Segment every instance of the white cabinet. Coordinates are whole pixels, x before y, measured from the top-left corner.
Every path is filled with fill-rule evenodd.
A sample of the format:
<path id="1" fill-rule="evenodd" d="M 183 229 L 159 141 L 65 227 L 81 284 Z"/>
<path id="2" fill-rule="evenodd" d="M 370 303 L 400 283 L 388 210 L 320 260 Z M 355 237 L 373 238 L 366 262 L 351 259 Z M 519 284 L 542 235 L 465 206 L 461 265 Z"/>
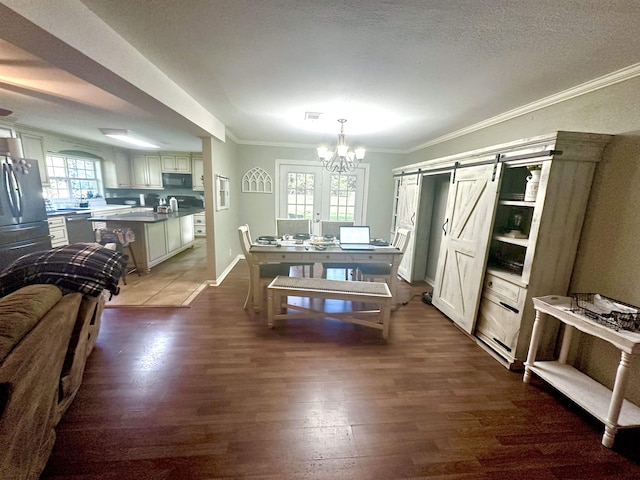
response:
<path id="1" fill-rule="evenodd" d="M 38 167 L 42 186 L 43 185 L 49 185 L 49 179 L 45 159 L 45 152 L 43 138 L 39 136 L 26 133 L 18 133 L 18 135 L 21 140 L 24 156 L 27 159 L 36 160 L 38 163 Z"/>
<path id="2" fill-rule="evenodd" d="M 193 223 L 194 233 L 195 237 L 201 237 L 206 236 L 206 217 L 204 212 L 196 214 L 193 215 Z"/>
<path id="3" fill-rule="evenodd" d="M 128 156 L 125 152 L 115 151 L 112 157 L 103 159 L 101 163 L 102 168 L 103 180 L 105 188 L 131 188 L 131 168 Z"/>
<path id="4" fill-rule="evenodd" d="M 192 189 L 196 191 L 204 191 L 204 178 L 203 159 L 199 157 L 194 157 L 192 161 Z"/>
<path id="5" fill-rule="evenodd" d="M 195 237 L 193 216 L 180 217 L 181 245 L 185 245 L 193 243 Z"/>
<path id="6" fill-rule="evenodd" d="M 182 236 L 181 231 L 180 218 L 172 218 L 164 222 L 166 227 L 166 234 L 167 250 L 170 252 L 177 250 L 182 244 Z"/>
<path id="7" fill-rule="evenodd" d="M 479 344 L 509 368 L 520 368 L 526 357 L 535 315 L 532 298 L 552 293 L 567 294 L 594 171 L 611 136 L 571 132 L 557 132 L 550 134 L 454 155 L 402 168 L 409 173 L 412 168 L 427 176 L 430 169 L 441 172 L 450 167 L 452 181 L 449 185 L 445 217 L 443 221 L 432 303 L 466 332 L 475 336 Z M 541 167 L 539 188 L 534 201 L 524 201 L 527 178 L 533 165 Z M 553 351 L 557 332 L 547 328 L 537 353 L 543 358 Z M 439 228 L 431 221 L 431 233 Z"/>
<path id="8" fill-rule="evenodd" d="M 67 234 L 65 217 L 63 214 L 58 216 L 51 216 L 47 219 L 49 227 L 49 232 L 51 239 L 51 243 L 52 247 L 58 247 L 70 244 L 69 243 Z"/>
<path id="9" fill-rule="evenodd" d="M 131 155 L 131 188 L 152 189 L 163 189 L 162 180 L 162 172 L 160 156 L 154 155 Z"/>
<path id="10" fill-rule="evenodd" d="M 156 223 L 150 223 L 144 225 L 145 234 L 144 235 L 146 251 L 146 264 L 148 268 L 158 263 L 167 257 L 168 251 L 165 222 L 160 222 Z"/>
<path id="11" fill-rule="evenodd" d="M 191 160 L 189 156 L 181 155 L 162 155 L 161 158 L 162 168 L 162 172 L 175 173 L 191 173 Z"/>

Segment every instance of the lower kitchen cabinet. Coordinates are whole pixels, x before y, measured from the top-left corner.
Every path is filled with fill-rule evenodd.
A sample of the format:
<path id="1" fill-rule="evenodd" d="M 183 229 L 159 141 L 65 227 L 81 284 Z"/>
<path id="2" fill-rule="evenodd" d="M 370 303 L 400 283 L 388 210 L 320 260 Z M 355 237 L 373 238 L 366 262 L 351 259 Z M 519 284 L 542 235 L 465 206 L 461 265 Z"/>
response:
<path id="1" fill-rule="evenodd" d="M 188 216 L 184 217 L 180 217 L 181 245 L 192 244 L 195 238 L 194 231 L 194 221 L 193 216 Z"/>
<path id="2" fill-rule="evenodd" d="M 107 220 L 107 228 L 130 228 L 135 236 L 135 241 L 129 245 L 136 259 L 137 265 L 141 272 L 148 272 L 150 268 L 194 245 L 193 225 L 193 215 L 185 215 L 181 217 L 168 218 L 164 221 L 156 222 L 128 221 L 124 219 L 118 220 L 117 216 L 113 216 L 113 220 Z"/>
<path id="3" fill-rule="evenodd" d="M 167 250 L 170 252 L 179 249 L 182 244 L 182 237 L 180 225 L 180 218 L 171 218 L 165 222 L 166 230 L 166 234 Z"/>
<path id="4" fill-rule="evenodd" d="M 166 222 L 144 224 L 144 243 L 146 247 L 146 264 L 148 268 L 162 261 L 167 255 L 169 251 L 168 248 L 166 232 Z M 136 244 L 140 243 L 136 238 Z"/>
<path id="5" fill-rule="evenodd" d="M 206 228 L 205 213 L 193 214 L 193 221 L 194 235 L 197 237 L 202 237 L 206 236 Z"/>
<path id="6" fill-rule="evenodd" d="M 69 243 L 66 227 L 65 215 L 60 215 L 58 216 L 51 216 L 47 218 L 47 220 L 49 227 L 49 233 L 51 237 L 51 243 L 52 247 L 58 247 L 70 244 Z"/>

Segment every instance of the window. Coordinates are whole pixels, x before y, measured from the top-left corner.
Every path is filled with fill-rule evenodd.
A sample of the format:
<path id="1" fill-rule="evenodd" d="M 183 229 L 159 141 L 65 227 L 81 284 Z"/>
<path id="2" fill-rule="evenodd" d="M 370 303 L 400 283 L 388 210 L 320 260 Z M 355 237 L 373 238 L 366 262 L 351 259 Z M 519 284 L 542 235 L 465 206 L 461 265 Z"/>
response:
<path id="1" fill-rule="evenodd" d="M 100 166 L 99 160 L 49 155 L 46 158 L 46 165 L 50 183 L 48 187 L 45 187 L 45 196 L 50 199 L 86 199 L 101 196 L 101 187 L 100 178 L 98 174 Z"/>
<path id="2" fill-rule="evenodd" d="M 354 174 L 334 174 L 331 174 L 331 185 L 329 201 L 329 220 L 334 221 L 354 221 L 355 217 L 356 194 L 357 176 Z"/>
<path id="3" fill-rule="evenodd" d="M 293 218 L 312 219 L 314 210 L 314 191 L 315 177 L 313 174 L 297 172 L 291 172 L 287 174 L 287 211 L 286 218 Z"/>

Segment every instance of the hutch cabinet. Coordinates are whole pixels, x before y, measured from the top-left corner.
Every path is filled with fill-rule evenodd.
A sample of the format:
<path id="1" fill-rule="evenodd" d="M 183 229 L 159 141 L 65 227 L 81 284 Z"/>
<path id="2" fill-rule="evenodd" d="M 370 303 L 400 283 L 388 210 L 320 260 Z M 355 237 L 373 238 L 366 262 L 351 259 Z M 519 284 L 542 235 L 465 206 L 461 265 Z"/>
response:
<path id="1" fill-rule="evenodd" d="M 427 221 L 419 224 L 416 238 L 440 236 L 437 255 L 433 251 L 433 244 L 427 251 L 416 246 L 411 253 L 415 264 L 417 257 L 430 258 L 437 263 L 433 287 L 433 304 L 503 364 L 510 368 L 522 368 L 526 356 L 535 315 L 532 298 L 549 294 L 567 294 L 595 167 L 612 136 L 607 135 L 567 132 L 555 133 L 508 143 L 403 167 L 393 172 L 420 173 L 423 183 L 434 174 L 450 176 L 445 210 L 434 208 L 435 201 L 424 188 L 420 189 L 418 220 L 431 208 Z M 543 358 L 553 353 L 557 331 L 548 328 L 539 344 L 538 357 Z M 541 170 L 537 194 L 531 201 L 523 199 L 528 179 L 533 169 Z"/>

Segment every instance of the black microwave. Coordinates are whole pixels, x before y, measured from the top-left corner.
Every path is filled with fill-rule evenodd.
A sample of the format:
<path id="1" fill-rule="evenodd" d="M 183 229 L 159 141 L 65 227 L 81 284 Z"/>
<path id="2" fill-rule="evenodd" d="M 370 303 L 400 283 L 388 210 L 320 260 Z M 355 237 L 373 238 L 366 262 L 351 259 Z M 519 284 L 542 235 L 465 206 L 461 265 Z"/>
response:
<path id="1" fill-rule="evenodd" d="M 166 173 L 162 173 L 163 186 L 166 188 L 192 188 L 192 174 Z"/>

